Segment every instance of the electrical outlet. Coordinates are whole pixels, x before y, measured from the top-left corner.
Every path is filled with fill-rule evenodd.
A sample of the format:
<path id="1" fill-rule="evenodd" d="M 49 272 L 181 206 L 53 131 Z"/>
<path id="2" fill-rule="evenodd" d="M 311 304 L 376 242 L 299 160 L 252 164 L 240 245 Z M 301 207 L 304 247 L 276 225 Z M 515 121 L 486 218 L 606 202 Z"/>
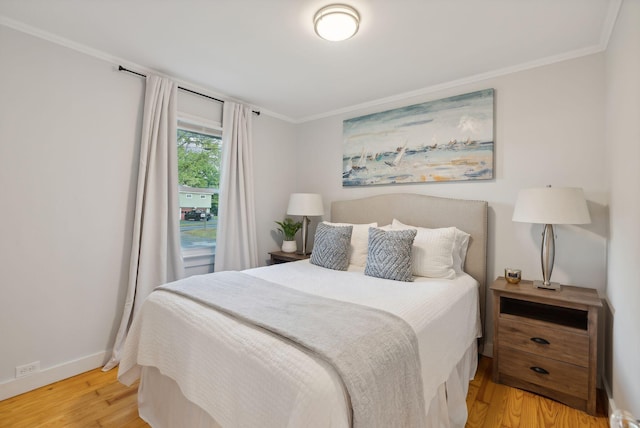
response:
<path id="1" fill-rule="evenodd" d="M 40 371 L 40 363 L 41 362 L 37 361 L 25 365 L 17 366 L 16 369 L 16 373 L 15 377 L 18 378 L 31 375 L 35 373 Z"/>

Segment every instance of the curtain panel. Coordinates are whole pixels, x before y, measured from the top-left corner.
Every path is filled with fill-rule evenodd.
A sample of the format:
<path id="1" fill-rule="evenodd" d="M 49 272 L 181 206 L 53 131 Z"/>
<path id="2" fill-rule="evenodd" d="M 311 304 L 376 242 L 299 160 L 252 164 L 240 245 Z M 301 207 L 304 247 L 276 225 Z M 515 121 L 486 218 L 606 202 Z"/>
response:
<path id="1" fill-rule="evenodd" d="M 122 318 L 113 348 L 112 356 L 105 366 L 104 371 L 114 367 L 119 363 L 120 355 L 131 323 L 146 297 L 159 285 L 182 278 L 184 274 L 180 242 L 177 155 L 176 145 L 177 131 L 177 85 L 168 79 L 150 75 L 146 79 L 146 84 L 139 164 L 133 235 L 129 271 L 128 288 Z"/>
<path id="2" fill-rule="evenodd" d="M 251 107 L 232 102 L 225 101 L 223 111 L 222 159 L 220 183 L 220 196 L 216 251 L 214 268 L 215 272 L 230 270 L 241 270 L 258 266 L 257 239 L 255 215 L 252 140 L 252 112 Z"/>

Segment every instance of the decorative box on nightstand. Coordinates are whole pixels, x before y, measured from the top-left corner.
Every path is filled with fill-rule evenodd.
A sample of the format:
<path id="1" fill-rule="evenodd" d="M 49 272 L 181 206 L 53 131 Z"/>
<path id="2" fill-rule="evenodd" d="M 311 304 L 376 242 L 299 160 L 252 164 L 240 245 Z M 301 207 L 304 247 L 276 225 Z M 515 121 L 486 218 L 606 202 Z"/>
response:
<path id="1" fill-rule="evenodd" d="M 296 253 L 288 253 L 280 251 L 274 251 L 269 253 L 270 255 L 270 260 L 271 264 L 278 264 L 307 259 L 310 257 L 310 254 L 304 255 Z"/>
<path id="2" fill-rule="evenodd" d="M 510 284 L 502 277 L 498 277 L 491 287 L 494 299 L 494 343 L 493 378 L 495 382 L 538 393 L 594 415 L 596 410 L 597 332 L 598 324 L 597 319 L 599 309 L 602 305 L 596 290 L 564 285 L 560 291 L 547 290 L 535 288 L 531 281 L 524 280 L 517 284 Z"/>

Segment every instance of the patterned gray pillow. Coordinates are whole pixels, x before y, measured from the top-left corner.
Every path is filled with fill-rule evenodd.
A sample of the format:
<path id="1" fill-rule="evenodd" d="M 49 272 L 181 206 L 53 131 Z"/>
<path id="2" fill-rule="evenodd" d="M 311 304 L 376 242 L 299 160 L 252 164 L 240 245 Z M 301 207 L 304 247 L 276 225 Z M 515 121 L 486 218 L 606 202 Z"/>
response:
<path id="1" fill-rule="evenodd" d="M 349 263 L 349 253 L 352 230 L 353 226 L 333 226 L 323 223 L 319 223 L 316 229 L 313 250 L 310 259 L 310 263 L 323 267 L 335 270 L 347 270 Z"/>
<path id="2" fill-rule="evenodd" d="M 377 228 L 369 228 L 368 254 L 365 269 L 365 275 L 387 279 L 402 281 L 413 281 L 412 273 L 411 254 L 412 245 L 417 232 L 415 229 L 385 231 Z"/>

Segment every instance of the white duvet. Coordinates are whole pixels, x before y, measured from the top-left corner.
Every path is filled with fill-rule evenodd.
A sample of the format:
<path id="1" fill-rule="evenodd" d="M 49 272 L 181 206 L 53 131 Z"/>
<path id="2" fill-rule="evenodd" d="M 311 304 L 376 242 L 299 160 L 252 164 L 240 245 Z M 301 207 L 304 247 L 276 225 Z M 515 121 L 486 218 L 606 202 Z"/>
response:
<path id="1" fill-rule="evenodd" d="M 340 381 L 331 367 L 301 350 L 271 335 L 223 315 L 192 301 L 167 292 L 158 291 L 150 295 L 131 327 L 120 364 L 119 379 L 127 385 L 139 377 L 142 366 L 157 367 L 160 372 L 176 381 L 185 397 L 200 407 L 223 427 L 349 427 L 347 405 Z M 400 316 L 415 329 L 419 342 L 425 402 L 429 403 L 472 342 L 480 335 L 477 282 L 465 273 L 453 280 L 416 278 L 415 282 L 407 283 L 368 277 L 362 274 L 362 268 L 353 267 L 347 272 L 333 271 L 300 261 L 244 271 L 254 276 L 310 293 L 379 308 Z M 208 274 L 189 279 L 206 286 Z"/>

